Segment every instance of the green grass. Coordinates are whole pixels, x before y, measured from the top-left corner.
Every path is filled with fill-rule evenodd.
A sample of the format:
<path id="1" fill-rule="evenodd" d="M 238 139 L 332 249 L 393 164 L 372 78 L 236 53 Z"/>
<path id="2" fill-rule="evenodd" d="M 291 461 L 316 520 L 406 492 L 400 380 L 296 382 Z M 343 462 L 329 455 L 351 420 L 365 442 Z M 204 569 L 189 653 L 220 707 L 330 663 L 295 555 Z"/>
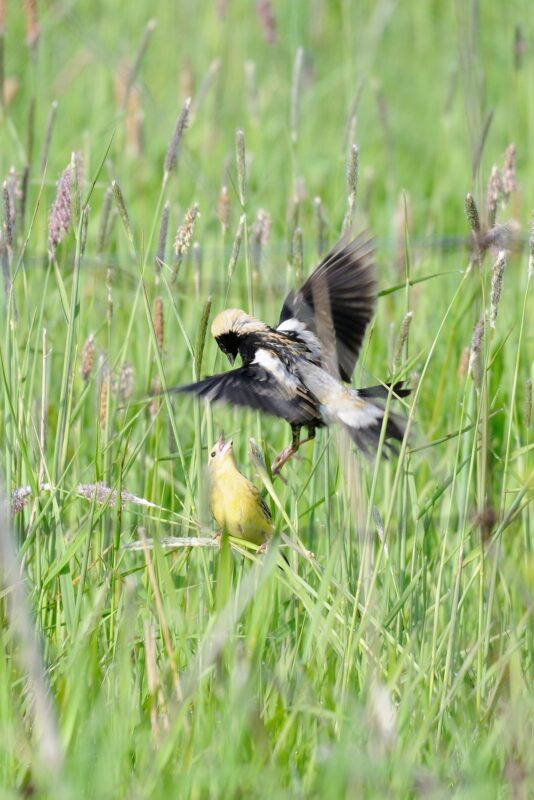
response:
<path id="1" fill-rule="evenodd" d="M 515 26 L 530 45 L 534 31 L 527 3 L 477 4 L 430 2 L 274 2 L 277 42 L 266 44 L 255 3 L 232 2 L 221 19 L 215 3 L 117 3 L 40 3 L 41 41 L 32 56 L 25 44 L 25 15 L 10 2 L 4 39 L 5 75 L 19 82 L 0 124 L 0 173 L 30 171 L 25 216 L 18 213 L 12 249 L 4 227 L 2 256 L 10 277 L 1 293 L 0 412 L 2 495 L 29 486 L 26 504 L 1 532 L 0 771 L 1 796 L 71 797 L 527 797 L 534 783 L 533 598 L 534 574 L 532 429 L 524 414 L 528 380 L 533 377 L 532 290 L 528 278 L 528 231 L 534 170 L 528 158 L 534 125 L 531 50 L 514 63 Z M 381 300 L 356 370 L 355 386 L 406 378 L 415 387 L 403 410 L 413 432 L 396 459 L 367 464 L 333 431 L 322 431 L 267 489 L 289 567 L 276 550 L 259 559 L 247 548 L 162 548 L 163 537 L 204 536 L 212 526 L 206 501 L 206 450 L 222 428 L 233 438 L 242 469 L 261 483 L 248 452 L 250 436 L 259 442 L 267 462 L 288 442 L 288 424 L 240 410 L 199 406 L 191 398 L 164 394 L 147 403 L 149 393 L 226 367 L 204 325 L 223 306 L 242 306 L 273 322 L 299 267 L 292 255 L 295 223 L 302 231 L 305 274 L 315 266 L 320 248 L 314 197 L 321 197 L 326 239 L 335 243 L 347 210 L 346 161 L 353 142 L 360 154 L 354 229 L 369 228 L 376 237 Z M 464 197 L 472 191 L 483 214 L 490 171 L 512 140 L 517 146 L 519 187 L 497 214 L 499 223 L 514 218 L 521 224 L 520 244 L 508 258 L 495 330 L 488 323 L 494 251 L 471 267 Z M 48 218 L 57 182 L 75 150 L 83 167 L 78 217 L 51 261 L 47 255 Z M 174 126 L 189 90 L 193 97 L 192 118 L 182 140 L 177 167 L 164 182 L 163 164 Z M 195 201 L 200 210 L 190 247 L 174 281 L 172 238 Z M 465 371 L 465 351 L 478 319 L 485 319 L 479 387 Z M 125 113 L 117 86 L 125 65 L 133 66 L 149 18 L 157 21 L 139 61 Z M 78 487 L 99 482 L 153 504 L 117 504 Z M 260 208 L 271 214 L 272 229 L 258 266 L 253 227 Z M 170 207 L 169 237 L 161 276 L 154 266 L 163 203 Z M 235 157 L 235 132 L 244 130 L 248 173 L 241 203 Z M 216 214 L 222 184 L 230 191 L 230 224 L 224 231 Z M 84 343 L 94 333 L 96 353 L 87 381 L 80 376 Z M 164 347 L 160 353 L 153 321 L 156 296 L 164 306 Z M 238 260 L 230 278 L 227 267 L 241 216 L 246 217 Z M 106 191 L 113 201 L 105 248 L 98 247 Z M 114 179 L 122 191 L 129 221 L 126 226 L 109 189 Z M 475 175 L 472 167 L 489 110 L 494 113 Z M 395 358 L 401 322 L 413 310 L 408 340 Z M 59 103 L 46 159 L 45 134 L 52 101 Z M 125 544 L 153 539 L 154 550 L 128 550 Z M 293 76 L 298 47 L 304 50 L 300 83 Z M 15 551 L 25 578 L 18 581 Z"/>

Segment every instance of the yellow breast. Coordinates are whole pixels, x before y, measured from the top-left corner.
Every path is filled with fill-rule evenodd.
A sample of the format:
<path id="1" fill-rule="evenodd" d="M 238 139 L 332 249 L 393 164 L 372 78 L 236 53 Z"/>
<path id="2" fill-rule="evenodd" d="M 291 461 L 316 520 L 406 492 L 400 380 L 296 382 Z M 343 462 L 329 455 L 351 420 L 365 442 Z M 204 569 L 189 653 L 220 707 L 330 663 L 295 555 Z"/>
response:
<path id="1" fill-rule="evenodd" d="M 262 505 L 260 494 L 254 485 L 236 470 L 226 476 L 218 475 L 212 477 L 210 491 L 210 504 L 212 513 L 216 521 L 223 531 L 234 537 L 243 539 L 259 545 L 266 541 L 272 534 L 272 523 Z"/>

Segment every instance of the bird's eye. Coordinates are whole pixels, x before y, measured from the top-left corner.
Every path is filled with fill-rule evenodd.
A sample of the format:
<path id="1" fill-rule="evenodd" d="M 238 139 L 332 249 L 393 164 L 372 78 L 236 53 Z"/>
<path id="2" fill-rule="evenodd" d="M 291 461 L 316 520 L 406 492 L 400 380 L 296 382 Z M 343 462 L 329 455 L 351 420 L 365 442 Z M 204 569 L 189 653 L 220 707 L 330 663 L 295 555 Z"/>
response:
<path id="1" fill-rule="evenodd" d="M 212 451 L 210 455 L 212 459 L 213 458 L 214 458 L 216 454 L 216 453 L 215 449 L 214 451 Z"/>

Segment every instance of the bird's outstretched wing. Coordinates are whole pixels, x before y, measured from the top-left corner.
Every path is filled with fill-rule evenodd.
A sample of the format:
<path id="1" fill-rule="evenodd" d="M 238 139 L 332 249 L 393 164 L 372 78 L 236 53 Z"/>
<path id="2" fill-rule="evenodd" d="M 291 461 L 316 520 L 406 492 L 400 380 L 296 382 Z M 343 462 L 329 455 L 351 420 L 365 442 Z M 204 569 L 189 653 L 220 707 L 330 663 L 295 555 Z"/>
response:
<path id="1" fill-rule="evenodd" d="M 326 358 L 331 348 L 342 380 L 350 381 L 367 326 L 373 315 L 377 297 L 377 286 L 372 242 L 368 237 L 362 235 L 351 241 L 343 238 L 323 260 L 299 290 L 291 292 L 285 300 L 278 325 L 287 328 L 289 320 L 295 319 L 317 335 L 325 349 Z"/>
<path id="2" fill-rule="evenodd" d="M 313 399 L 306 391 L 305 386 L 295 386 L 292 392 L 288 390 L 276 380 L 272 374 L 260 365 L 252 363 L 236 369 L 209 377 L 194 383 L 178 387 L 169 391 L 193 393 L 212 402 L 222 402 L 239 406 L 245 406 L 287 420 L 290 424 L 303 425 L 313 422 L 318 416 Z"/>

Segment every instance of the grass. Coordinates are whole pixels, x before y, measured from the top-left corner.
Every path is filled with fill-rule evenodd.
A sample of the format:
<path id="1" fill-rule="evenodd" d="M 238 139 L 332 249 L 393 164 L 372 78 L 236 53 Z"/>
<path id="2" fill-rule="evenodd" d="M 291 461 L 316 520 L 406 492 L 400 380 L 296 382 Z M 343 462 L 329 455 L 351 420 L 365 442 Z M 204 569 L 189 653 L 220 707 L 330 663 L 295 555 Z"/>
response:
<path id="1" fill-rule="evenodd" d="M 39 6 L 40 42 L 25 48 L 25 15 L 10 3 L 3 39 L 6 83 L 0 135 L 0 171 L 28 177 L 24 218 L 18 201 L 12 242 L 4 203 L 0 408 L 2 505 L 0 625 L 0 780 L 3 796 L 71 797 L 528 797 L 533 783 L 533 460 L 528 381 L 533 378 L 532 293 L 528 246 L 533 171 L 527 156 L 534 121 L 531 76 L 533 26 L 525 3 L 509 2 L 506 16 L 492 4 L 392 3 L 272 3 L 276 32 L 263 4 L 135 3 L 128 9 L 79 1 Z M 288 424 L 239 410 L 206 407 L 160 390 L 226 367 L 205 326 L 223 306 L 244 306 L 268 321 L 275 321 L 284 294 L 352 220 L 355 231 L 368 227 L 376 236 L 381 298 L 354 377 L 356 386 L 406 378 L 415 389 L 402 410 L 412 431 L 397 459 L 367 464 L 333 431 L 322 431 L 285 470 L 286 483 L 270 482 L 247 452 L 253 436 L 268 462 L 288 440 Z M 275 548 L 261 559 L 243 546 L 166 548 L 167 537 L 206 537 L 212 528 L 206 501 L 206 450 L 222 428 L 232 435 L 243 471 L 264 482 L 288 565 Z M 471 191 L 484 220 L 487 180 L 512 140 L 517 147 L 517 187 L 497 210 L 498 224 L 514 218 L 522 226 L 507 260 L 495 328 L 489 326 L 494 248 L 481 255 L 472 249 L 463 198 Z M 49 255 L 49 216 L 60 174 L 72 163 L 73 220 L 57 249 Z M 187 96 L 192 95 L 190 117 L 173 166 L 167 148 Z M 179 261 L 170 246 L 180 225 L 185 248 Z M 183 225 L 195 202 L 200 212 L 188 237 Z M 162 250 L 160 222 L 169 213 L 167 244 Z M 483 322 L 480 345 L 471 346 L 477 321 Z M 7 97 L 11 77 L 19 88 Z"/>

